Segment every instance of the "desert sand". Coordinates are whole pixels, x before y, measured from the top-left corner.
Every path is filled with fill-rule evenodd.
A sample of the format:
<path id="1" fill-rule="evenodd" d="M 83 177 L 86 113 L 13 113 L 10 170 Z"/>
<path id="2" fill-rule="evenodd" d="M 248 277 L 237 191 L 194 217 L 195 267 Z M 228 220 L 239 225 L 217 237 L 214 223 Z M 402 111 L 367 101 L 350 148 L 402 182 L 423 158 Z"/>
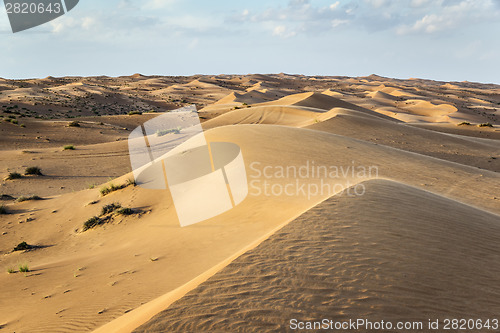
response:
<path id="1" fill-rule="evenodd" d="M 500 312 L 498 247 L 500 222 L 500 86 L 466 82 L 439 82 L 424 80 L 395 80 L 374 75 L 362 78 L 293 76 L 288 74 L 235 76 L 149 77 L 137 74 L 129 77 L 51 78 L 16 81 L 0 79 L 0 109 L 5 120 L 0 123 L 0 192 L 6 213 L 0 216 L 0 293 L 0 327 L 7 332 L 121 332 L 286 331 L 291 317 L 299 320 L 366 318 L 390 320 L 421 320 L 457 317 L 491 318 Z M 127 144 L 128 135 L 135 127 L 172 109 L 193 104 L 197 106 L 207 142 L 232 142 L 240 145 L 251 189 L 246 199 L 232 210 L 192 226 L 180 228 L 170 191 L 147 190 L 133 184 Z M 290 195 L 265 194 L 265 184 L 281 188 L 298 180 L 294 175 L 279 176 L 280 168 L 298 169 L 305 166 L 370 167 L 377 172 L 361 174 L 345 173 L 338 177 L 309 176 L 299 180 L 307 186 L 322 184 L 330 191 L 298 191 Z M 131 215 L 112 214 L 108 222 L 85 231 L 83 224 L 113 202 L 133 210 Z M 44 174 L 6 180 L 10 173 L 37 166 Z M 120 188 L 103 196 L 100 190 L 112 184 Z M 22 241 L 32 246 L 29 250 L 13 251 Z M 267 165 L 275 172 L 271 178 L 260 172 Z M 349 189 L 365 189 L 362 195 L 349 195 Z M 38 196 L 37 200 L 18 200 L 22 197 Z M 28 265 L 29 272 L 18 272 L 22 265 Z"/>

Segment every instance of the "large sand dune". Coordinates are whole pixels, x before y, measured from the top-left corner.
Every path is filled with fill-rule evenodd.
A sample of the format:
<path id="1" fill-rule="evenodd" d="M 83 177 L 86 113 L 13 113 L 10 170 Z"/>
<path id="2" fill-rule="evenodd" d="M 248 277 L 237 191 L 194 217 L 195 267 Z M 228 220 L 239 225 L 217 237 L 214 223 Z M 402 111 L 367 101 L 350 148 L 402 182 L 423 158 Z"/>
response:
<path id="1" fill-rule="evenodd" d="M 500 282 L 500 264 L 498 260 L 500 233 L 499 217 L 425 191 L 394 182 L 384 181 L 368 181 L 366 185 L 367 193 L 362 197 L 335 196 L 311 209 L 273 235 L 256 248 L 239 257 L 224 269 L 133 332 L 290 332 L 290 321 L 320 321 L 325 318 L 340 321 L 361 318 L 374 322 L 389 321 L 395 324 L 400 321 L 422 322 L 426 326 L 429 319 L 462 318 L 496 318 L 500 309 L 500 294 L 497 286 Z M 370 331 L 362 328 L 357 331 Z"/>

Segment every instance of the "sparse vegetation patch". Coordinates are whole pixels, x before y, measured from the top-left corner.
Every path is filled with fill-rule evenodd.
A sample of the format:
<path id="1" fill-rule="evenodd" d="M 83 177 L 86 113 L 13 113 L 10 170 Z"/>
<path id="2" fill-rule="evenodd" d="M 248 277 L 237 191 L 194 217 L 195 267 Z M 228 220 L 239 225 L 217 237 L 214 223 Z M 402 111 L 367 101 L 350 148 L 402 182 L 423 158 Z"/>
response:
<path id="1" fill-rule="evenodd" d="M 24 241 L 20 243 L 13 249 L 14 252 L 19 251 L 24 251 L 29 250 L 33 248 L 33 246 L 28 244 L 28 243 Z"/>
<path id="2" fill-rule="evenodd" d="M 138 111 L 132 111 L 128 112 L 129 117 L 130 116 L 135 115 L 142 115 L 142 112 Z"/>
<path id="3" fill-rule="evenodd" d="M 180 133 L 182 129 L 181 127 L 176 127 L 178 128 L 162 130 L 158 130 L 156 133 L 157 136 L 160 137 L 170 134 L 180 134 Z"/>
<path id="4" fill-rule="evenodd" d="M 96 216 L 92 217 L 86 221 L 83 225 L 83 232 L 101 225 L 108 223 L 112 221 L 115 214 L 124 215 L 131 215 L 135 213 L 132 209 L 128 208 L 124 208 L 118 203 L 112 203 L 102 207 L 100 216 Z"/>
<path id="5" fill-rule="evenodd" d="M 117 209 L 117 213 L 121 215 L 131 215 L 135 213 L 131 208 L 122 208 L 118 210 Z"/>
<path id="6" fill-rule="evenodd" d="M 21 196 L 16 199 L 16 202 L 33 201 L 36 200 L 42 200 L 44 199 L 36 195 L 32 195 L 32 196 L 25 197 L 27 196 Z"/>
<path id="7" fill-rule="evenodd" d="M 19 270 L 20 272 L 24 272 L 25 273 L 30 271 L 28 265 L 26 264 L 22 265 L 19 265 Z"/>
<path id="8" fill-rule="evenodd" d="M 136 186 L 136 183 L 134 179 L 128 179 L 124 184 L 120 185 L 116 185 L 112 183 L 109 185 L 105 186 L 100 189 L 100 192 L 102 196 L 105 196 L 115 191 L 117 191 L 125 188 L 129 186 Z"/>
<path id="9" fill-rule="evenodd" d="M 29 167 L 25 169 L 25 175 L 30 175 L 43 176 L 43 175 L 40 168 L 35 166 L 36 167 Z"/>
<path id="10" fill-rule="evenodd" d="M 121 205 L 118 203 L 114 203 L 110 204 L 103 206 L 101 211 L 101 215 L 105 215 L 113 212 L 121 208 Z"/>
<path id="11" fill-rule="evenodd" d="M 85 222 L 83 227 L 83 231 L 86 231 L 99 225 L 104 223 L 102 219 L 96 216 L 93 217 L 89 219 Z"/>
<path id="12" fill-rule="evenodd" d="M 109 186 L 105 186 L 100 189 L 100 192 L 102 196 L 105 196 L 115 191 L 122 189 L 126 187 L 126 184 L 122 185 L 118 185 L 110 184 Z"/>
<path id="13" fill-rule="evenodd" d="M 21 179 L 23 177 L 20 173 L 16 172 L 12 172 L 4 179 L 6 180 L 10 180 Z"/>

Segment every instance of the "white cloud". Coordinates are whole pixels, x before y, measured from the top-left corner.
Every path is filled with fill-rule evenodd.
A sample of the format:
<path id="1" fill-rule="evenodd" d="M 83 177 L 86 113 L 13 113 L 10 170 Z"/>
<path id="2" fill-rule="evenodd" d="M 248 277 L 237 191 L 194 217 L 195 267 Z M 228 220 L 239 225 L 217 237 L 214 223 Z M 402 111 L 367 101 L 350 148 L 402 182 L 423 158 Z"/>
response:
<path id="1" fill-rule="evenodd" d="M 333 20 L 332 20 L 331 24 L 332 28 L 336 28 L 342 25 L 349 23 L 349 20 L 345 20 L 335 19 Z"/>
<path id="2" fill-rule="evenodd" d="M 149 0 L 141 7 L 144 9 L 149 10 L 153 10 L 162 9 L 167 7 L 171 5 L 177 1 L 175 0 Z"/>
<path id="3" fill-rule="evenodd" d="M 87 30 L 91 29 L 96 23 L 96 22 L 95 18 L 91 17 L 84 17 L 82 20 L 81 24 L 82 28 L 86 29 Z"/>
<path id="4" fill-rule="evenodd" d="M 340 3 L 340 1 L 338 1 L 334 3 L 329 6 L 330 10 L 335 10 L 339 7 Z"/>
<path id="5" fill-rule="evenodd" d="M 427 13 L 418 19 L 412 24 L 406 24 L 400 25 L 397 29 L 397 34 L 421 33 L 431 34 L 454 29 L 477 23 L 480 23 L 497 20 L 499 16 L 499 11 L 491 0 L 464 0 L 457 2 L 446 2 L 440 1 L 441 5 L 434 9 L 434 13 Z M 426 0 L 413 0 L 411 4 L 418 5 L 426 3 Z"/>
<path id="6" fill-rule="evenodd" d="M 188 48 L 191 49 L 195 49 L 199 44 L 199 40 L 200 39 L 196 38 L 194 39 L 188 44 Z"/>
<path id="7" fill-rule="evenodd" d="M 288 38 L 296 36 L 296 32 L 295 31 L 291 31 L 284 26 L 280 25 L 281 26 L 276 26 L 273 31 L 273 35 L 276 36 L 284 38 Z"/>
<path id="8" fill-rule="evenodd" d="M 421 7 L 427 5 L 432 1 L 436 1 L 434 0 L 411 0 L 410 6 L 411 5 L 413 7 Z"/>
<path id="9" fill-rule="evenodd" d="M 387 5 L 391 2 L 388 0 L 366 0 L 364 1 L 368 3 L 375 8 L 379 8 Z"/>

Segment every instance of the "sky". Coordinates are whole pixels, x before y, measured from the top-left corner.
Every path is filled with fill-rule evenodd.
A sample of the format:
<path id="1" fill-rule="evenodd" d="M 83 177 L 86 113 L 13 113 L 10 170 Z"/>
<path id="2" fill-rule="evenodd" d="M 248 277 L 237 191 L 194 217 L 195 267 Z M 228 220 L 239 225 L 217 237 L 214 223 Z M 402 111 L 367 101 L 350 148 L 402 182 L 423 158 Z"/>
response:
<path id="1" fill-rule="evenodd" d="M 0 37 L 3 43 L 0 52 L 0 78 L 40 78 L 49 76 L 88 76 L 101 75 L 116 76 L 140 73 L 147 75 L 238 74 L 259 73 L 288 73 L 293 74 L 363 76 L 373 74 L 398 78 L 423 78 L 446 81 L 470 81 L 500 84 L 500 0 L 259 0 L 247 1 L 225 0 L 80 0 L 78 6 L 63 16 L 36 28 L 13 34 L 4 8 L 0 6 Z"/>

